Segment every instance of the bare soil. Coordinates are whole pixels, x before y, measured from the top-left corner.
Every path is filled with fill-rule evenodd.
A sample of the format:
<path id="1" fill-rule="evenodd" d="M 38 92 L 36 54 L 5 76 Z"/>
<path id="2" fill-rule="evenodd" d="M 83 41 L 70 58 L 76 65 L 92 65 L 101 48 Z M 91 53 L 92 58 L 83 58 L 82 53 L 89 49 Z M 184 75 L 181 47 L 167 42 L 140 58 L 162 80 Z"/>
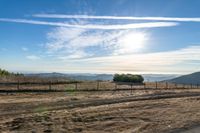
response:
<path id="1" fill-rule="evenodd" d="M 120 132 L 129 133 L 158 133 L 162 132 L 167 133 L 175 133 L 179 132 L 188 133 L 191 131 L 197 131 L 200 124 L 200 90 L 196 89 L 190 90 L 163 90 L 159 91 L 155 90 L 137 90 L 132 92 L 128 91 L 118 91 L 114 93 L 112 91 L 100 92 L 62 92 L 40 93 L 18 93 L 0 94 L 0 132 L 5 133 L 71 133 L 75 132 L 92 133 L 96 132 L 101 133 L 108 133 L 112 132 L 116 133 Z"/>

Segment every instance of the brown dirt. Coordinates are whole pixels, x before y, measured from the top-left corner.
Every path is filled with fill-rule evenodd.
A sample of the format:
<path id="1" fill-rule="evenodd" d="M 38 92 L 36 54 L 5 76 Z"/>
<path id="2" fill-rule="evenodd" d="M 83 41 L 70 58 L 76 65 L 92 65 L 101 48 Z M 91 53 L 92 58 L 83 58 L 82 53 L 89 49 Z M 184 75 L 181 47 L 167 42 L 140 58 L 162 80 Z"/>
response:
<path id="1" fill-rule="evenodd" d="M 91 133 L 95 132 L 102 133 L 118 132 L 131 133 L 137 132 L 141 133 L 180 132 L 188 130 L 200 124 L 200 90 L 161 91 L 137 90 L 131 94 L 130 91 L 118 92 L 112 93 L 114 92 L 95 92 L 47 93 L 32 93 L 16 94 L 16 93 L 5 95 L 7 94 L 0 94 L 0 132 L 4 133 L 51 133 L 49 132 L 58 133 L 65 133 L 76 132 Z"/>

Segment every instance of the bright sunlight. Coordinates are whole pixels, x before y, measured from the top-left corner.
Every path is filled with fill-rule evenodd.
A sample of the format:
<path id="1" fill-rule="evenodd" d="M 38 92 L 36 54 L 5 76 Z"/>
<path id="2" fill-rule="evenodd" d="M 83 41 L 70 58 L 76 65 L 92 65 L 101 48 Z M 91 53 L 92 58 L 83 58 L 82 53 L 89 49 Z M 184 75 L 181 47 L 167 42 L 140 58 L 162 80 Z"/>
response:
<path id="1" fill-rule="evenodd" d="M 144 48 L 145 43 L 148 39 L 147 35 L 145 34 L 147 33 L 139 32 L 129 32 L 123 36 L 118 40 L 119 48 L 117 52 L 117 53 L 122 54 L 129 54 L 140 51 L 141 50 Z"/>

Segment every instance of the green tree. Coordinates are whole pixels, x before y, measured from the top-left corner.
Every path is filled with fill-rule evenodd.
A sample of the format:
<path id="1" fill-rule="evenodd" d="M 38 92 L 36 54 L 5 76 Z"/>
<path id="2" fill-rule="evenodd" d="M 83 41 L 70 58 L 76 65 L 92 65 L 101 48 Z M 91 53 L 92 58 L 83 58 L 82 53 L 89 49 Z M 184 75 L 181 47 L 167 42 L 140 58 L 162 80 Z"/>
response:
<path id="1" fill-rule="evenodd" d="M 126 74 L 115 74 L 113 78 L 113 81 L 116 82 L 127 82 L 138 83 L 142 83 L 144 80 L 144 78 L 140 75 Z"/>
<path id="2" fill-rule="evenodd" d="M 5 70 L 0 68 L 0 76 L 23 76 L 23 74 L 18 73 L 14 74 L 16 73 L 11 73 Z"/>

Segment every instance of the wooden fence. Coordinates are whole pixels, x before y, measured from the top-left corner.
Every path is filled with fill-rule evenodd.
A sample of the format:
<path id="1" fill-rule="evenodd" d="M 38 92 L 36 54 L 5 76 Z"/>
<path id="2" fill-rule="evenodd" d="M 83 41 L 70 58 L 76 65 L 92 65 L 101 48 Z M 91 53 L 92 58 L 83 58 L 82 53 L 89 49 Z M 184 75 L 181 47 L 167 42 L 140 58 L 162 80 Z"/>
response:
<path id="1" fill-rule="evenodd" d="M 10 90 L 6 88 L 12 87 L 12 90 L 14 87 L 14 90 L 24 90 L 22 87 L 25 86 L 28 88 L 26 89 L 25 90 L 29 90 L 27 89 L 31 86 L 32 87 L 36 87 L 40 88 L 42 86 L 49 86 L 44 90 L 49 90 L 49 91 L 53 90 L 53 86 L 58 85 L 62 85 L 75 84 L 75 88 L 77 91 L 77 84 L 81 82 L 77 81 L 64 81 L 50 82 L 52 81 L 46 82 L 23 82 L 17 81 L 19 82 L 4 82 L 0 83 L 0 88 L 2 88 L 5 90 Z M 0 89 L 1 90 L 3 89 Z"/>
<path id="2" fill-rule="evenodd" d="M 84 81 L 82 82 L 74 81 L 50 82 L 52 81 L 46 82 L 21 82 L 17 81 L 19 82 L 8 82 L 0 83 L 0 91 L 7 91 L 11 90 L 16 91 L 66 91 L 70 90 L 81 91 L 101 91 L 118 90 L 137 90 L 146 89 L 144 90 L 153 89 L 196 89 L 200 88 L 200 84 L 180 84 L 164 82 L 147 82 L 139 84 L 133 83 L 118 82 L 100 81 Z"/>

